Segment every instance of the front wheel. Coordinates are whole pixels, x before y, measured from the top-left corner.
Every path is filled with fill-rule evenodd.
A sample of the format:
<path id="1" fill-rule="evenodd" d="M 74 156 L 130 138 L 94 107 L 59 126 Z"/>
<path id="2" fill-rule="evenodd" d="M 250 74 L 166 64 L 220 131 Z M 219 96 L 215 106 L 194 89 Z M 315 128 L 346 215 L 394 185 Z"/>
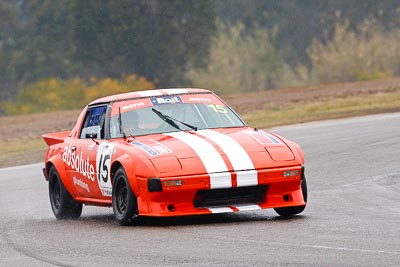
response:
<path id="1" fill-rule="evenodd" d="M 54 214 L 56 218 L 60 220 L 67 219 L 76 219 L 80 217 L 82 212 L 82 204 L 75 201 L 66 189 L 62 182 L 58 173 L 55 167 L 51 167 L 49 173 L 49 196 L 52 209 Z"/>
<path id="2" fill-rule="evenodd" d="M 123 168 L 119 168 L 115 174 L 113 183 L 112 194 L 112 204 L 113 208 L 114 216 L 120 225 L 124 226 L 132 224 L 134 220 L 138 218 L 138 212 L 137 201 L 136 197 L 133 193 L 130 186 L 125 172 Z"/>
<path id="3" fill-rule="evenodd" d="M 286 217 L 301 213 L 302 212 L 303 212 L 306 207 L 306 205 L 304 205 L 300 206 L 287 207 L 279 208 L 275 208 L 274 210 L 281 216 Z M 307 193 L 308 195 L 307 188 L 307 184 L 305 176 L 303 176 L 301 182 L 301 187 L 303 195 L 304 202 L 307 203 Z"/>

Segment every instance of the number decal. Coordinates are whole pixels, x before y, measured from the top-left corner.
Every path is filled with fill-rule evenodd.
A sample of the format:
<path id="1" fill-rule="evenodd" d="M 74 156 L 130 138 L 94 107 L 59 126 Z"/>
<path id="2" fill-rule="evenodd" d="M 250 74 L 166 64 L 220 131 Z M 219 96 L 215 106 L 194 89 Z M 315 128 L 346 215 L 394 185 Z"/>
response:
<path id="1" fill-rule="evenodd" d="M 97 151 L 96 161 L 97 171 L 97 179 L 100 190 L 104 197 L 105 196 L 111 196 L 112 194 L 112 188 L 110 176 L 111 172 L 110 173 L 111 163 L 111 157 L 115 148 L 116 144 L 111 143 L 107 142 L 103 142 L 105 143 L 100 144 Z"/>
<path id="2" fill-rule="evenodd" d="M 211 105 L 207 105 L 212 109 L 213 109 L 213 111 L 218 113 L 222 113 L 226 114 L 227 112 L 226 108 L 224 106 L 216 104 L 209 104 Z"/>
<path id="3" fill-rule="evenodd" d="M 101 154 L 99 163 L 98 168 L 99 172 L 98 173 L 98 177 L 99 183 L 101 179 L 103 183 L 107 183 L 108 179 L 109 170 L 110 162 L 109 162 L 111 157 L 110 154 L 105 154 L 103 157 L 103 154 Z"/>

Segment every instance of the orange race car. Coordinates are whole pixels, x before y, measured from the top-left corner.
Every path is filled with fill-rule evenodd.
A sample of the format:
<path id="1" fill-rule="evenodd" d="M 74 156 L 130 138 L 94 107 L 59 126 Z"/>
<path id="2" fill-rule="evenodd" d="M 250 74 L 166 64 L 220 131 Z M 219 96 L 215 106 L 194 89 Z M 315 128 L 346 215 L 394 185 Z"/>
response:
<path id="1" fill-rule="evenodd" d="M 45 134 L 43 137 L 48 146 L 45 162 L 44 175 L 49 184 L 49 196 L 52 209 L 57 219 L 79 218 L 83 205 L 112 206 L 115 218 L 122 225 L 132 224 L 138 216 L 175 216 L 244 211 L 272 208 L 283 217 L 300 213 L 305 209 L 307 198 L 307 187 L 304 172 L 304 157 L 301 149 L 298 145 L 275 134 L 249 127 L 227 104 L 211 91 L 202 89 L 162 89 L 133 92 L 106 97 L 93 101 L 83 109 L 72 131 Z"/>

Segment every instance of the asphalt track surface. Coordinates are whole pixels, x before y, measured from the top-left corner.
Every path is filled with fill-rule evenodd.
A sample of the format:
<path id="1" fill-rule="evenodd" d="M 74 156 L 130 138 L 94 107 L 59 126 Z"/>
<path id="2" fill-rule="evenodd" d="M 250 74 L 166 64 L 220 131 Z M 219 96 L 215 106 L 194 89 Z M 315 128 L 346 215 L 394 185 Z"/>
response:
<path id="1" fill-rule="evenodd" d="M 48 198 L 47 185 L 41 173 L 41 164 L 30 165 L 0 170 L 0 266 L 205 266 L 400 266 L 400 113 L 311 123 L 278 128 L 271 130 L 299 143 L 303 147 L 306 158 L 306 172 L 309 190 L 308 206 L 301 216 L 283 219 L 270 210 L 165 219 L 147 219 L 141 225 L 132 227 L 120 227 L 114 222 L 111 208 L 84 207 L 82 218 L 74 221 L 57 221 L 52 214 Z"/>

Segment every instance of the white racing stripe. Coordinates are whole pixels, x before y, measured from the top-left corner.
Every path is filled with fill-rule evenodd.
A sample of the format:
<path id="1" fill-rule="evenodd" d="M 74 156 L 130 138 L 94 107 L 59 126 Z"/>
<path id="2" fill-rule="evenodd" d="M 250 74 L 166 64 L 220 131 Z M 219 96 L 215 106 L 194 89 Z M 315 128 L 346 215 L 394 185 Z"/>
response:
<path id="1" fill-rule="evenodd" d="M 211 189 L 222 188 L 228 188 L 232 187 L 232 181 L 231 174 L 230 174 L 227 169 L 225 172 L 221 173 L 209 173 L 210 177 L 210 187 Z"/>
<path id="2" fill-rule="evenodd" d="M 253 163 L 251 159 L 248 154 L 240 144 L 232 138 L 216 131 L 208 130 L 203 130 L 195 132 L 209 139 L 218 145 L 228 157 L 232 165 L 234 170 L 237 174 L 237 187 L 256 185 L 258 184 L 258 175 Z"/>
<path id="3" fill-rule="evenodd" d="M 189 92 L 185 89 L 181 88 L 171 88 L 171 89 L 153 90 L 148 90 L 136 92 L 142 97 L 160 96 L 164 93 L 168 95 L 179 94 L 184 94 Z"/>
<path id="4" fill-rule="evenodd" d="M 233 209 L 232 209 L 228 207 L 222 207 L 218 208 L 207 208 L 210 212 L 214 214 L 217 213 L 222 213 L 233 212 Z"/>
<path id="5" fill-rule="evenodd" d="M 259 210 L 262 208 L 258 205 L 254 204 L 252 205 L 233 206 L 232 206 L 233 208 L 230 207 L 207 207 L 207 208 L 210 212 L 214 214 L 217 213 L 224 213 L 235 212 L 234 207 L 235 208 L 239 211 L 248 211 Z"/>
<path id="6" fill-rule="evenodd" d="M 136 92 L 142 97 L 155 96 L 160 96 L 163 94 L 158 90 L 147 90 L 145 91 Z"/>
<path id="7" fill-rule="evenodd" d="M 247 171 L 237 171 L 237 186 L 240 187 L 247 186 L 258 185 L 258 172 L 255 170 L 251 170 Z"/>
<path id="8" fill-rule="evenodd" d="M 211 189 L 220 188 L 228 188 L 232 187 L 231 176 L 225 163 L 223 159 L 216 149 L 210 143 L 203 139 L 192 134 L 184 132 L 175 132 L 171 133 L 165 133 L 164 135 L 170 136 L 175 138 L 183 142 L 192 148 L 199 157 L 203 164 L 207 172 L 210 176 L 210 185 Z"/>
<path id="9" fill-rule="evenodd" d="M 240 211 L 245 211 L 258 210 L 262 208 L 258 205 L 246 205 L 242 206 L 234 206 Z"/>
<path id="10" fill-rule="evenodd" d="M 181 88 L 171 88 L 169 89 L 164 89 L 163 91 L 167 93 L 168 95 L 175 94 L 184 94 L 189 92 L 185 89 Z"/>

